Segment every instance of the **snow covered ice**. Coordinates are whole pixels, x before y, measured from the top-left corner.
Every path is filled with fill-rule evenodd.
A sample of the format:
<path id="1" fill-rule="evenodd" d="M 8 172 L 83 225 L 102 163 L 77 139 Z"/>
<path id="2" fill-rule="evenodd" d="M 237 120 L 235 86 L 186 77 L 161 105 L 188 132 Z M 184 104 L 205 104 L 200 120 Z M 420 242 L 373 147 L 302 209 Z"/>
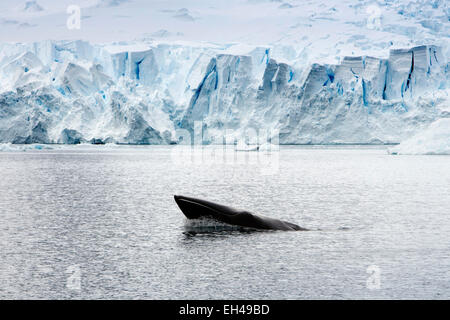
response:
<path id="1" fill-rule="evenodd" d="M 201 141 L 205 143 L 223 143 L 222 137 L 231 135 L 238 142 L 251 130 L 279 133 L 280 144 L 398 143 L 440 119 L 449 117 L 449 10 L 446 1 L 432 1 L 420 4 L 391 1 L 379 6 L 381 23 L 369 24 L 371 2 L 331 1 L 321 5 L 310 2 L 233 1 L 209 7 L 200 1 L 185 8 L 180 0 L 166 5 L 159 2 L 144 22 L 139 14 L 146 1 L 85 1 L 82 5 L 83 14 L 94 17 L 82 22 L 89 39 L 65 40 L 68 34 L 48 25 L 48 15 L 65 17 L 63 2 L 54 6 L 42 1 L 27 1 L 26 5 L 2 11 L 0 21 L 3 33 L 0 44 L 0 143 L 62 143 L 66 144 L 87 143 L 162 144 L 178 143 L 178 129 L 186 129 L 193 133 L 196 121 L 202 121 Z M 106 42 L 112 30 L 102 30 L 105 14 L 119 7 L 124 16 L 134 14 L 136 21 L 141 21 L 141 30 L 131 23 L 124 35 L 117 33 L 116 38 L 124 37 L 124 41 Z M 26 39 L 28 33 L 19 28 L 20 23 L 35 25 L 36 34 L 42 34 L 45 29 L 49 36 L 61 40 Z M 230 28 L 224 27 L 231 15 L 236 23 Z M 236 15 L 235 9 L 253 13 L 248 16 Z M 13 36 L 26 42 L 11 42 Z"/>

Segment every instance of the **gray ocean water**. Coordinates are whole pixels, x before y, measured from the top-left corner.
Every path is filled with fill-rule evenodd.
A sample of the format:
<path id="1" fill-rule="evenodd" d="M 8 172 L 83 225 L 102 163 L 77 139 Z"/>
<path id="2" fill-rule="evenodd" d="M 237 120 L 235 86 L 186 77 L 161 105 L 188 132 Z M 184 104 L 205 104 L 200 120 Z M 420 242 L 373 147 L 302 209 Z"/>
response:
<path id="1" fill-rule="evenodd" d="M 276 154 L 260 155 L 259 161 L 214 161 L 207 157 L 201 161 L 178 161 L 172 147 L 155 146 L 139 147 L 70 147 L 22 152 L 0 152 L 0 298 L 73 299 L 299 299 L 413 298 L 450 299 L 450 156 L 388 156 L 385 147 L 283 147 Z M 312 230 L 305 232 L 245 232 L 231 231 L 204 233 L 193 235 L 186 233 L 184 217 L 173 200 L 174 194 L 200 197 L 295 223 Z M 239 157 L 249 157 L 251 152 L 235 153 Z M 271 159 L 271 169 L 267 170 L 268 165 L 265 158 Z"/>

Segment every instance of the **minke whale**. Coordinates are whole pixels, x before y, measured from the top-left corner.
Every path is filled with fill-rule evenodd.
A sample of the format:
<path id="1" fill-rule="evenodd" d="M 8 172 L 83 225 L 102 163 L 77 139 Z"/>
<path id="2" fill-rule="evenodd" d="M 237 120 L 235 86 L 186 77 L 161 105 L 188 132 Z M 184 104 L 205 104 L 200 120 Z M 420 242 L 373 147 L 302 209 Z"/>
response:
<path id="1" fill-rule="evenodd" d="M 303 228 L 295 224 L 276 219 L 271 218 L 258 215 L 242 210 L 200 199 L 178 195 L 174 195 L 174 198 L 177 204 L 187 219 L 196 219 L 209 218 L 228 224 L 241 227 L 254 229 L 269 230 L 296 231 L 307 231 L 308 229 Z"/>

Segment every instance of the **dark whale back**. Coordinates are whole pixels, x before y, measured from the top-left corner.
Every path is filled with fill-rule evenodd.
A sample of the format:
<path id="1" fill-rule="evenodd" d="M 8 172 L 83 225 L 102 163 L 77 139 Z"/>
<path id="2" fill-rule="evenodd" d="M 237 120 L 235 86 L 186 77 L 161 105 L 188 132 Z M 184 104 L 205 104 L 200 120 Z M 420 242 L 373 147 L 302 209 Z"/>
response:
<path id="1" fill-rule="evenodd" d="M 188 219 L 199 219 L 205 217 L 209 217 L 222 222 L 243 227 L 267 230 L 282 230 L 286 231 L 303 230 L 307 230 L 299 226 L 288 222 L 287 222 L 267 217 L 256 215 L 247 211 L 236 209 L 232 207 L 222 205 L 212 202 L 200 199 L 175 195 L 174 198 L 181 210 Z"/>

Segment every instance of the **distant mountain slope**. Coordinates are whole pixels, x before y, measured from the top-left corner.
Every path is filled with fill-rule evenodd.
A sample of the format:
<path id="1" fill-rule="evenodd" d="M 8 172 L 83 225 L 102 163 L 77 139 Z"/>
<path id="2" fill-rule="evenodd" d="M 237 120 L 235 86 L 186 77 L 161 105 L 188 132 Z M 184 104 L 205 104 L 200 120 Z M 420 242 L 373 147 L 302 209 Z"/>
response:
<path id="1" fill-rule="evenodd" d="M 179 140 L 176 131 L 182 129 L 193 132 L 199 120 L 204 143 L 222 143 L 224 134 L 231 139 L 239 139 L 252 129 L 279 132 L 280 143 L 392 143 L 400 141 L 438 119 L 449 117 L 450 10 L 448 0 L 423 1 L 365 1 L 261 0 L 199 1 L 80 0 L 80 30 L 68 30 L 66 20 L 74 11 L 67 12 L 70 0 L 4 1 L 0 4 L 0 142 L 50 142 L 73 143 L 82 141 L 129 143 L 175 143 Z M 23 8 L 39 8 L 30 11 Z"/>

